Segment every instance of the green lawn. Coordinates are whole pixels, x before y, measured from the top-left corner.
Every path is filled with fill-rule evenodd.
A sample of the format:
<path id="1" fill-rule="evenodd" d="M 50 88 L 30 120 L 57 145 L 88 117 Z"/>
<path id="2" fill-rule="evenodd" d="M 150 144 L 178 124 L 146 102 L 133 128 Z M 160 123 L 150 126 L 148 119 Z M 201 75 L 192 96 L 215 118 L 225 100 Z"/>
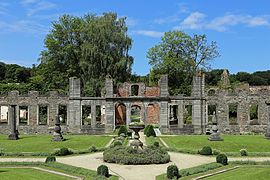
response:
<path id="1" fill-rule="evenodd" d="M 65 180 L 72 179 L 65 176 L 62 176 L 46 172 L 30 168 L 0 168 L 0 179 L 3 180 L 19 180 L 23 179 L 32 180 L 43 180 L 47 179 L 54 180 Z"/>
<path id="2" fill-rule="evenodd" d="M 87 149 L 91 146 L 93 145 L 97 147 L 98 148 L 103 147 L 109 142 L 112 137 L 106 136 L 101 136 L 79 135 L 65 135 L 64 137 L 66 140 L 62 142 L 51 142 L 52 136 L 48 135 L 39 135 L 33 136 L 25 135 L 21 135 L 19 140 L 7 140 L 7 136 L 5 135 L 0 135 L 0 148 L 5 152 L 46 152 L 50 153 L 54 151 L 54 149 L 65 147 L 70 148 L 74 150 L 83 150 Z"/>
<path id="3" fill-rule="evenodd" d="M 270 140 L 265 139 L 264 136 L 260 135 L 222 135 L 223 141 L 216 142 L 212 142 L 207 139 L 210 136 L 202 135 L 189 135 L 183 136 L 185 135 L 181 136 L 172 136 L 162 137 L 163 140 L 167 143 L 169 147 L 174 148 L 188 150 L 196 151 L 201 149 L 201 148 L 205 146 L 209 146 L 222 152 L 239 152 L 241 148 L 242 149 L 247 149 L 248 152 L 270 152 Z"/>
<path id="4" fill-rule="evenodd" d="M 270 170 L 269 166 L 265 166 L 267 167 L 241 167 L 227 172 L 212 176 L 204 179 L 211 180 L 221 180 L 219 179 L 226 180 L 256 180 L 269 180 L 270 178 Z"/>

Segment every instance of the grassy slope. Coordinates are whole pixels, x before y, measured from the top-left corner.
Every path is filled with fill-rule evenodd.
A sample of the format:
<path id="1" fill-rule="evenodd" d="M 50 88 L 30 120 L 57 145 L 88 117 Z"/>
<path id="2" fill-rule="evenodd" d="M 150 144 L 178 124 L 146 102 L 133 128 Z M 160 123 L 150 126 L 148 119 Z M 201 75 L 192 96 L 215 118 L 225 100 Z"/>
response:
<path id="1" fill-rule="evenodd" d="M 262 168 L 264 167 L 243 167 L 223 173 L 210 177 L 204 179 L 215 180 L 220 180 L 220 179 L 224 180 L 228 180 L 232 179 L 237 180 L 253 180 L 257 179 L 262 180 L 266 180 L 270 179 L 270 168 L 268 167 Z"/>
<path id="2" fill-rule="evenodd" d="M 247 149 L 249 153 L 250 152 L 269 152 L 270 142 L 270 141 L 264 138 L 263 136 L 259 135 L 222 135 L 222 138 L 224 138 L 224 141 L 216 142 L 212 142 L 207 139 L 210 136 L 197 136 L 193 135 L 195 136 L 178 136 L 162 137 L 162 138 L 170 147 L 180 149 L 189 149 L 197 151 L 198 150 L 205 146 L 209 146 L 220 151 L 225 152 L 239 152 L 240 149 Z"/>
<path id="3" fill-rule="evenodd" d="M 52 136 L 47 135 L 43 135 L 31 136 L 21 135 L 19 140 L 15 141 L 7 140 L 7 136 L 5 135 L 0 135 L 0 143 L 1 141 L 0 148 L 1 148 L 6 152 L 52 152 L 57 148 L 65 147 L 70 148 L 76 150 L 87 149 L 91 146 L 93 145 L 97 147 L 103 147 L 110 141 L 111 137 L 105 136 L 99 136 L 79 135 L 73 135 L 65 136 L 63 137 L 67 140 L 66 141 L 60 142 L 52 142 L 51 140 Z"/>
<path id="4" fill-rule="evenodd" d="M 23 179 L 32 180 L 43 180 L 47 179 L 54 180 L 63 180 L 72 179 L 67 177 L 49 173 L 47 172 L 37 170 L 28 168 L 0 168 L 0 179 L 3 180 L 19 180 Z"/>

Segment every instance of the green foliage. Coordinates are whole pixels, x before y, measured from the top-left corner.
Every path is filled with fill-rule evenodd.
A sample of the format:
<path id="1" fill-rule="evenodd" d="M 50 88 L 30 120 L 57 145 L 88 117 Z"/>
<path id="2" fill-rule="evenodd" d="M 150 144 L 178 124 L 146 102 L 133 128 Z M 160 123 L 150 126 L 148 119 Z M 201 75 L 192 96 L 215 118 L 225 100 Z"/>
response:
<path id="1" fill-rule="evenodd" d="M 57 161 L 56 160 L 55 156 L 48 156 L 45 161 L 45 163 L 49 163 Z"/>
<path id="2" fill-rule="evenodd" d="M 111 147 L 122 146 L 123 145 L 122 141 L 118 140 L 116 140 L 112 143 Z"/>
<path id="3" fill-rule="evenodd" d="M 210 164 L 206 164 L 194 167 L 181 170 L 180 169 L 180 174 L 182 177 L 196 174 L 209 171 L 210 170 L 216 169 L 223 166 L 219 163 L 208 163 Z"/>
<path id="4" fill-rule="evenodd" d="M 227 165 L 228 163 L 228 159 L 226 155 L 224 154 L 218 154 L 216 157 L 216 162 L 222 164 L 223 165 Z"/>
<path id="5" fill-rule="evenodd" d="M 64 156 L 69 155 L 74 153 L 68 149 L 69 148 L 63 147 L 61 148 L 54 153 L 56 156 Z"/>
<path id="6" fill-rule="evenodd" d="M 151 136 L 156 137 L 156 133 L 155 133 L 153 125 L 150 125 L 146 133 L 146 136 L 149 137 Z"/>
<path id="7" fill-rule="evenodd" d="M 158 140 L 157 142 L 156 140 L 153 144 L 153 146 L 158 147 L 160 147 Z"/>
<path id="8" fill-rule="evenodd" d="M 97 146 L 92 145 L 91 147 L 90 145 L 89 152 L 97 152 L 99 150 L 95 147 Z"/>
<path id="9" fill-rule="evenodd" d="M 241 149 L 240 152 L 241 156 L 248 156 L 248 151 L 245 149 Z"/>
<path id="10" fill-rule="evenodd" d="M 132 41 L 127 34 L 127 27 L 125 22 L 125 18 L 118 18 L 115 13 L 105 13 L 102 15 L 88 14 L 82 17 L 78 17 L 69 15 L 64 15 L 59 18 L 59 20 L 52 23 L 52 29 L 45 39 L 45 50 L 42 51 L 40 59 L 41 63 L 37 68 L 36 75 L 41 77 L 48 89 L 67 89 L 69 77 L 77 77 L 81 79 L 83 87 L 83 95 L 99 96 L 103 93 L 103 89 L 106 76 L 109 75 L 118 82 L 124 82 L 130 77 L 131 71 L 131 66 L 133 63 L 133 59 L 128 53 L 131 47 Z"/>
<path id="11" fill-rule="evenodd" d="M 118 135 L 119 137 L 121 133 L 122 135 L 122 133 L 126 135 L 127 135 L 128 130 L 127 129 L 125 125 L 124 125 L 120 126 L 120 127 L 118 131 Z"/>
<path id="12" fill-rule="evenodd" d="M 199 154 L 204 155 L 212 155 L 212 148 L 209 146 L 204 146 L 199 152 Z"/>
<path id="13" fill-rule="evenodd" d="M 209 62 L 213 59 L 219 56 L 216 43 L 215 42 L 207 43 L 207 39 L 205 35 L 195 35 L 192 37 L 185 33 L 180 31 L 169 31 L 171 32 L 166 32 L 162 38 L 160 43 L 149 49 L 147 56 L 149 63 L 152 67 L 149 77 L 150 79 L 150 85 L 157 84 L 161 74 L 168 74 L 168 81 L 170 89 L 170 93 L 174 95 L 181 94 L 185 94 L 189 95 L 191 91 L 191 84 L 193 76 L 195 75 L 197 71 L 205 68 L 209 68 Z"/>
<path id="14" fill-rule="evenodd" d="M 146 135 L 147 132 L 150 126 L 153 126 L 149 124 L 150 125 L 147 125 L 144 129 L 144 134 Z"/>
<path id="15" fill-rule="evenodd" d="M 106 176 L 104 177 L 109 177 L 109 171 L 107 166 L 105 165 L 100 165 L 97 169 L 97 175 Z"/>
<path id="16" fill-rule="evenodd" d="M 168 179 L 172 179 L 176 178 L 177 179 L 181 177 L 179 173 L 178 167 L 175 165 L 171 165 L 167 167 L 167 177 Z"/>
<path id="17" fill-rule="evenodd" d="M 134 149 L 131 147 L 118 146 L 111 148 L 104 151 L 103 155 L 103 159 L 104 161 L 109 163 L 126 164 L 131 164 L 135 165 L 144 164 L 161 164 L 166 163 L 170 161 L 170 157 L 165 149 L 161 148 L 153 147 L 146 147 L 143 149 Z"/>

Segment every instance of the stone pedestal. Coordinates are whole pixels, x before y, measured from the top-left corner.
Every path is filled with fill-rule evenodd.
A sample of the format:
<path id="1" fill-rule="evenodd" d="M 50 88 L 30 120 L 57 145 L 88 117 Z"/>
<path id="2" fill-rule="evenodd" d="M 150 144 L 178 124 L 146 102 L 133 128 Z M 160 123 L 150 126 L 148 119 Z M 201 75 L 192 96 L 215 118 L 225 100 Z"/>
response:
<path id="1" fill-rule="evenodd" d="M 207 139 L 210 141 L 223 141 L 223 140 L 220 136 L 220 132 L 219 134 L 217 125 L 213 125 L 212 128 L 212 133 L 210 137 Z"/>
<path id="2" fill-rule="evenodd" d="M 55 117 L 56 121 L 55 125 L 54 130 L 52 141 L 58 141 L 56 142 L 63 141 L 64 141 L 64 139 L 61 133 L 60 120 L 58 116 Z"/>
<path id="3" fill-rule="evenodd" d="M 265 138 L 270 140 L 270 125 L 268 125 L 267 130 L 265 136 Z"/>
<path id="4" fill-rule="evenodd" d="M 11 132 L 8 137 L 9 140 L 15 140 L 19 139 L 18 134 L 19 136 L 18 130 L 16 128 L 16 105 L 10 105 L 9 108 L 9 120 L 11 131 Z"/>

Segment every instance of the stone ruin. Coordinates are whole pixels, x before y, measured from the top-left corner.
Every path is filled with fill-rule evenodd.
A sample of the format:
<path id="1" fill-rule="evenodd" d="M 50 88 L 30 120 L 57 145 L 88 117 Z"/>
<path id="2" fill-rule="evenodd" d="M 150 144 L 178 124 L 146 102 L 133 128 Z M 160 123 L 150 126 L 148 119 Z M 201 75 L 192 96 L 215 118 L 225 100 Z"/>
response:
<path id="1" fill-rule="evenodd" d="M 22 95 L 17 91 L 9 92 L 7 96 L 0 96 L 0 131 L 4 134 L 10 134 L 14 122 L 18 131 L 22 134 L 44 134 L 53 133 L 56 117 L 59 117 L 61 128 L 63 133 L 84 134 L 100 134 L 112 132 L 117 126 L 126 125 L 133 121 L 138 120 L 142 121 L 146 124 L 155 124 L 159 125 L 162 133 L 179 134 L 204 134 L 211 129 L 213 124 L 211 120 L 215 112 L 217 124 L 221 133 L 236 134 L 243 133 L 265 133 L 269 124 L 270 110 L 270 86 L 250 86 L 246 84 L 232 88 L 230 84 L 227 71 L 223 73 L 221 80 L 227 87 L 205 87 L 205 82 L 204 75 L 200 74 L 193 77 L 192 91 L 191 96 L 170 96 L 168 90 L 168 79 L 167 75 L 162 75 L 158 86 L 154 87 L 148 87 L 143 83 L 133 83 L 127 82 L 117 87 L 113 83 L 112 78 L 106 78 L 105 86 L 106 92 L 103 97 L 86 97 L 81 95 L 80 79 L 70 78 L 69 83 L 69 95 L 61 95 L 54 91 L 50 91 L 48 95 L 42 95 L 35 91 L 31 91 L 26 95 Z M 15 108 L 14 113 L 15 121 L 10 118 L 12 106 Z"/>

